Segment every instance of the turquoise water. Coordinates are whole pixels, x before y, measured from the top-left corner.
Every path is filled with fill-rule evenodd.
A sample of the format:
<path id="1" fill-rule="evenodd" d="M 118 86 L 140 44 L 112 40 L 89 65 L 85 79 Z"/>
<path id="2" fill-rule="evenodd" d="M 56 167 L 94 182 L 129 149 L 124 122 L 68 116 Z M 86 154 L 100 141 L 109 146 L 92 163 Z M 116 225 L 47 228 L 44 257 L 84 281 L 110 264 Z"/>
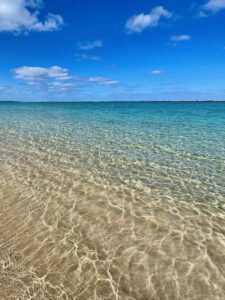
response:
<path id="1" fill-rule="evenodd" d="M 225 293 L 225 149 L 225 102 L 119 102 L 115 103 L 0 103 L 0 202 L 3 208 L 0 212 L 0 275 L 0 293 L 5 300 L 10 293 L 12 299 L 190 299 L 225 299 Z"/>

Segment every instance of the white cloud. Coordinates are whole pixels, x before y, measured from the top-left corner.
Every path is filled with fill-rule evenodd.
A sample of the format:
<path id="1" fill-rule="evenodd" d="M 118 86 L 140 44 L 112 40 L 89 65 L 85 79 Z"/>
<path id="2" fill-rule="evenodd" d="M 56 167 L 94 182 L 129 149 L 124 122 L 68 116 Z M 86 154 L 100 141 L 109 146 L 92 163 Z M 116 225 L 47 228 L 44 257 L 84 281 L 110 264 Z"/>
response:
<path id="1" fill-rule="evenodd" d="M 172 14 L 161 6 L 159 6 L 152 9 L 152 11 L 148 14 L 143 14 L 135 15 L 129 18 L 127 21 L 125 26 L 129 33 L 136 32 L 138 33 L 148 27 L 157 27 L 159 22 L 162 17 L 169 18 L 173 15 Z"/>
<path id="2" fill-rule="evenodd" d="M 92 60 L 97 61 L 101 59 L 99 56 L 93 56 L 85 54 L 82 54 L 76 53 L 74 54 L 78 57 L 77 61 L 88 60 Z"/>
<path id="3" fill-rule="evenodd" d="M 209 16 L 205 13 L 206 12 L 200 11 L 197 16 L 201 18 L 205 18 Z"/>
<path id="4" fill-rule="evenodd" d="M 79 49 L 84 50 L 88 50 L 98 47 L 102 47 L 102 41 L 100 40 L 96 40 L 98 41 L 95 41 L 91 43 L 85 44 L 86 45 L 79 44 Z"/>
<path id="5" fill-rule="evenodd" d="M 161 70 L 153 70 L 153 72 L 152 70 L 150 74 L 154 76 L 155 75 L 159 75 L 163 73 L 163 71 Z"/>
<path id="6" fill-rule="evenodd" d="M 91 82 L 100 82 L 107 81 L 110 79 L 103 77 L 92 77 L 88 78 L 88 81 Z"/>
<path id="7" fill-rule="evenodd" d="M 49 13 L 46 17 L 44 21 L 39 21 L 39 10 L 43 5 L 43 0 L 0 0 L 0 31 L 7 31 L 17 33 L 25 32 L 26 33 L 30 31 L 51 31 L 58 30 L 63 23 L 62 16 Z"/>
<path id="8" fill-rule="evenodd" d="M 64 90 L 72 88 L 76 88 L 79 86 L 76 84 L 71 83 L 55 82 L 51 82 L 53 83 L 50 83 L 47 85 L 51 88 L 58 88 Z"/>
<path id="9" fill-rule="evenodd" d="M 115 80 L 109 80 L 107 81 L 103 81 L 98 83 L 101 85 L 108 85 L 112 86 L 120 84 L 119 83 L 119 82 Z"/>
<path id="10" fill-rule="evenodd" d="M 106 77 L 85 77 L 71 76 L 69 70 L 67 69 L 56 66 L 53 66 L 49 68 L 37 67 L 29 67 L 23 66 L 12 70 L 12 73 L 16 79 L 21 79 L 26 81 L 26 85 L 38 88 L 50 88 L 69 89 L 78 87 L 78 84 L 73 82 L 79 82 L 102 85 L 115 86 L 119 84 L 119 82 Z M 79 84 L 79 88 L 83 86 Z M 1 85 L 0 88 L 1 90 Z"/>
<path id="11" fill-rule="evenodd" d="M 69 70 L 57 66 L 53 66 L 49 68 L 35 67 L 28 67 L 25 66 L 12 70 L 13 73 L 15 78 L 30 81 L 51 79 L 62 80 L 67 80 L 72 78 L 69 74 Z"/>
<path id="12" fill-rule="evenodd" d="M 208 10 L 213 12 L 216 12 L 222 9 L 225 9 L 225 0 L 210 0 L 210 1 L 206 3 L 203 7 L 205 10 Z"/>
<path id="13" fill-rule="evenodd" d="M 65 90 L 77 88 L 79 87 L 79 85 L 75 83 L 69 82 L 61 82 L 55 81 L 51 82 L 41 81 L 29 81 L 24 85 L 39 89 L 50 89 L 50 90 L 54 89 Z"/>
<path id="14" fill-rule="evenodd" d="M 114 85 L 118 85 L 119 83 L 118 81 L 109 79 L 110 78 L 100 77 L 91 77 L 86 80 L 89 82 L 98 83 L 100 85 L 109 85 L 113 86 Z"/>
<path id="15" fill-rule="evenodd" d="M 189 35 L 180 35 L 176 36 L 172 36 L 170 39 L 172 41 L 178 42 L 179 41 L 186 41 L 191 39 L 191 36 Z"/>

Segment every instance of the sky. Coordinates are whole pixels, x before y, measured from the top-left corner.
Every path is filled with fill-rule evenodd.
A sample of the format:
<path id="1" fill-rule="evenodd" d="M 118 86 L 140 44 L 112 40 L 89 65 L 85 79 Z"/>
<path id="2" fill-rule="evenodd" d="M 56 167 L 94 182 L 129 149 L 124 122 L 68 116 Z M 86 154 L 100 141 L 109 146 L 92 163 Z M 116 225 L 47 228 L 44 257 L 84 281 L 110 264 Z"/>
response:
<path id="1" fill-rule="evenodd" d="M 110 1 L 104 0 L 0 0 L 0 101 L 88 101 L 189 100 L 225 100 L 225 0 L 201 0 L 195 1 L 161 0 L 119 0 Z"/>

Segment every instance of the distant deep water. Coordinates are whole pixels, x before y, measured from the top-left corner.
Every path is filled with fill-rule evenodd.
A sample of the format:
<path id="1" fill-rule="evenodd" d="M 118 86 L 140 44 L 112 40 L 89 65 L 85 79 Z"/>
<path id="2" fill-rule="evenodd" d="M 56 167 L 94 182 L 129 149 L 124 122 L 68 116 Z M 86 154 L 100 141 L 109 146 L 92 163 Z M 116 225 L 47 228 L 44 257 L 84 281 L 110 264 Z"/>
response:
<path id="1" fill-rule="evenodd" d="M 215 300 L 225 299 L 225 103 L 219 102 L 137 103 L 0 103 L 0 299 L 28 299 L 43 300 L 47 299 L 108 300 L 210 299 Z"/>

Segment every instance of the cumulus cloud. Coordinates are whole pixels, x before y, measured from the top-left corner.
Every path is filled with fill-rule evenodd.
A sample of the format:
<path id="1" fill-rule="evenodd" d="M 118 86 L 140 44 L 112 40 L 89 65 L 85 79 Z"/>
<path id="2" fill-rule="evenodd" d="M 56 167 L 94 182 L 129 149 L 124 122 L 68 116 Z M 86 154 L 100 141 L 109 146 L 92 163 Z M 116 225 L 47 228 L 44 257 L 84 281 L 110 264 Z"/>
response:
<path id="1" fill-rule="evenodd" d="M 102 85 L 115 86 L 119 84 L 119 82 L 105 77 L 88 77 L 70 76 L 70 70 L 56 66 L 53 66 L 49 68 L 37 67 L 29 67 L 23 66 L 12 70 L 12 75 L 13 73 L 14 78 L 19 79 L 26 81 L 26 85 L 33 87 L 40 88 L 50 88 L 69 89 L 78 87 L 78 86 L 75 82 L 94 84 Z M 85 86 L 79 84 L 80 87 Z"/>
<path id="2" fill-rule="evenodd" d="M 78 62 L 85 60 L 92 60 L 97 61 L 101 59 L 99 56 L 93 56 L 85 54 L 75 53 L 75 54 L 77 57 L 77 61 L 80 61 Z"/>
<path id="3" fill-rule="evenodd" d="M 135 15 L 129 18 L 127 21 L 125 26 L 129 34 L 134 32 L 138 33 L 144 30 L 145 28 L 150 27 L 157 27 L 161 18 L 163 17 L 166 18 L 171 18 L 172 14 L 161 6 L 160 6 L 153 8 L 151 12 L 148 14 L 143 14 Z"/>
<path id="4" fill-rule="evenodd" d="M 216 12 L 222 9 L 225 9 L 225 0 L 211 0 L 207 2 L 203 7 L 204 9 L 209 11 Z"/>
<path id="5" fill-rule="evenodd" d="M 191 36 L 189 35 L 176 35 L 178 36 L 173 36 L 169 39 L 172 41 L 178 42 L 179 41 L 186 41 L 191 39 Z"/>
<path id="6" fill-rule="evenodd" d="M 164 72 L 161 70 L 153 70 L 153 72 L 152 70 L 150 74 L 153 76 L 162 74 Z"/>
<path id="7" fill-rule="evenodd" d="M 95 41 L 91 43 L 83 44 L 79 44 L 79 49 L 82 50 L 90 50 L 94 48 L 101 47 L 102 47 L 102 41 L 100 40 L 96 40 L 98 41 Z"/>
<path id="8" fill-rule="evenodd" d="M 57 15 L 50 13 L 46 16 L 44 21 L 39 21 L 39 11 L 43 5 L 43 0 L 0 0 L 0 31 L 4 31 L 13 32 L 18 34 L 22 32 L 26 33 L 30 31 L 51 31 L 58 30 L 63 23 L 63 18 L 59 15 Z"/>
<path id="9" fill-rule="evenodd" d="M 23 66 L 12 70 L 13 73 L 15 78 L 30 81 L 37 81 L 49 79 L 63 80 L 67 80 L 72 78 L 69 74 L 69 70 L 57 66 L 53 66 L 49 68 L 37 67 L 29 67 Z"/>

